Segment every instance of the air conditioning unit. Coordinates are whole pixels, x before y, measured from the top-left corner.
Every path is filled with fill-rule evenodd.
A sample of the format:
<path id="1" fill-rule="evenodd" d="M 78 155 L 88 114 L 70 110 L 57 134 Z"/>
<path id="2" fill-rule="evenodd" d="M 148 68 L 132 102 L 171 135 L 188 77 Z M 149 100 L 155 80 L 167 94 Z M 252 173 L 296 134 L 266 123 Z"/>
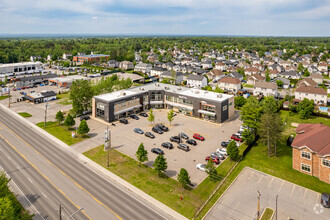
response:
<path id="1" fill-rule="evenodd" d="M 121 96 L 125 96 L 127 94 L 125 92 L 121 92 L 120 94 Z"/>
<path id="2" fill-rule="evenodd" d="M 217 95 L 218 98 L 222 98 L 222 95 L 220 94 Z"/>
<path id="3" fill-rule="evenodd" d="M 177 90 L 181 90 L 181 87 L 178 87 Z"/>

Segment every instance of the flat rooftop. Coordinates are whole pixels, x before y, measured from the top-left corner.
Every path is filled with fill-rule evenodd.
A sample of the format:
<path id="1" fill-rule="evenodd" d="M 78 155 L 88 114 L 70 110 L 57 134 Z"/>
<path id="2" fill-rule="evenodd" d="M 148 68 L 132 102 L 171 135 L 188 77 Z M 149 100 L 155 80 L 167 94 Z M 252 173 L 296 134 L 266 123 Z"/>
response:
<path id="1" fill-rule="evenodd" d="M 95 96 L 95 98 L 100 99 L 107 102 L 126 97 L 132 96 L 143 93 L 150 90 L 161 90 L 174 93 L 185 96 L 199 98 L 212 101 L 221 102 L 225 100 L 233 97 L 233 95 L 229 95 L 221 93 L 217 93 L 209 91 L 190 88 L 185 87 L 166 84 L 160 83 L 151 83 L 149 84 L 148 84 L 132 88 L 125 90 L 118 91 L 106 94 Z"/>
<path id="2" fill-rule="evenodd" d="M 43 63 L 39 62 L 22 62 L 18 63 L 14 63 L 0 64 L 0 67 L 9 67 L 13 66 L 28 65 L 40 65 Z"/>
<path id="3" fill-rule="evenodd" d="M 91 58 L 102 57 L 109 56 L 111 55 L 99 54 L 92 54 L 88 55 L 78 55 L 74 57 L 84 57 Z"/>

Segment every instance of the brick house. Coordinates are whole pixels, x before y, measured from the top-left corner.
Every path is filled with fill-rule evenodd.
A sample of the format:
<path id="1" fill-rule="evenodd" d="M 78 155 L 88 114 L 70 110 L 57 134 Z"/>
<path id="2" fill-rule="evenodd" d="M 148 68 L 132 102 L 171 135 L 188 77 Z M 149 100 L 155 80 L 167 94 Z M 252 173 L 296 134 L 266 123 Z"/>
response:
<path id="1" fill-rule="evenodd" d="M 292 167 L 297 170 L 303 173 L 314 176 L 325 182 L 330 184 L 330 140 L 329 142 L 330 127 L 322 124 L 299 124 L 296 130 L 297 134 L 292 144 Z"/>

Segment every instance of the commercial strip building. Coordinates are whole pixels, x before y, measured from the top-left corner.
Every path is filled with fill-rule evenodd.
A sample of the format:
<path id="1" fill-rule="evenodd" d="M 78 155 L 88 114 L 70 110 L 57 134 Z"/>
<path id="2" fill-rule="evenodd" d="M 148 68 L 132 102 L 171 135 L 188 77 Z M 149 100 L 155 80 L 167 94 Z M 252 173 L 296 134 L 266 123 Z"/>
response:
<path id="1" fill-rule="evenodd" d="M 42 70 L 42 63 L 40 62 L 24 62 L 20 63 L 16 63 L 4 64 L 0 64 L 0 74 L 10 73 L 14 73 L 25 72 L 31 71 L 31 73 L 36 70 Z"/>
<path id="2" fill-rule="evenodd" d="M 106 61 L 111 57 L 109 55 L 101 54 L 92 54 L 90 55 L 86 55 L 74 56 L 73 58 L 73 62 L 76 62 L 77 64 L 81 64 L 85 62 L 89 63 L 93 63 L 100 62 L 103 58 L 105 62 Z"/>
<path id="3" fill-rule="evenodd" d="M 201 118 L 215 122 L 221 123 L 234 116 L 234 96 L 225 94 L 201 90 L 166 84 L 160 83 L 152 83 L 124 90 L 114 92 L 93 97 L 92 102 L 92 117 L 99 118 L 107 122 L 111 122 L 138 112 L 147 110 L 151 108 L 159 108 L 172 109 L 176 112 L 180 112 L 192 116 Z"/>
<path id="4" fill-rule="evenodd" d="M 72 84 L 73 81 L 78 80 L 91 80 L 88 78 L 83 76 L 77 75 L 70 75 L 72 76 L 57 77 L 48 79 L 50 85 L 57 85 L 59 87 L 66 88 L 70 88 Z"/>
<path id="5" fill-rule="evenodd" d="M 40 93 L 33 93 L 27 94 L 23 97 L 26 99 L 34 103 L 35 104 L 46 102 L 53 101 L 51 100 L 56 100 L 56 96 L 57 94 L 53 91 L 44 91 Z"/>
<path id="6" fill-rule="evenodd" d="M 299 124 L 296 130 L 297 134 L 291 146 L 293 147 L 292 156 L 292 164 L 293 168 L 299 171 L 316 177 L 325 182 L 330 184 L 330 140 L 329 142 L 330 127 L 322 124 Z"/>
<path id="7" fill-rule="evenodd" d="M 48 74 L 46 75 L 37 75 L 26 77 L 16 78 L 12 78 L 10 79 L 13 83 L 16 88 L 22 87 L 25 86 L 32 86 L 34 85 L 43 83 L 48 82 L 49 79 L 57 77 L 57 74 Z"/>

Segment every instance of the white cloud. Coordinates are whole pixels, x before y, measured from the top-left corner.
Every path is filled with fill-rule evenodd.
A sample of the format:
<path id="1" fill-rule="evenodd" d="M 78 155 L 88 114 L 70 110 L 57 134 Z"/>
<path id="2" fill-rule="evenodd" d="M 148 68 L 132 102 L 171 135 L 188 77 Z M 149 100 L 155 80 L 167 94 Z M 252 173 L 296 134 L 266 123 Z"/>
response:
<path id="1" fill-rule="evenodd" d="M 90 18 L 93 20 L 98 20 L 98 16 L 94 16 Z"/>

